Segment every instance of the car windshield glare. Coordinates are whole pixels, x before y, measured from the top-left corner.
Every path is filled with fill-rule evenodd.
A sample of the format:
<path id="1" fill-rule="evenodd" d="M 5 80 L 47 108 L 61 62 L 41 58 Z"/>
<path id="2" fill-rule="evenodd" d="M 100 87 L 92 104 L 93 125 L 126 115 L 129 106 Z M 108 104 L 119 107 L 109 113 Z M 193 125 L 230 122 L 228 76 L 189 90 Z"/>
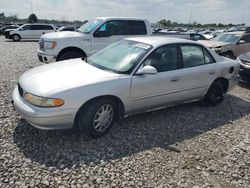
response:
<path id="1" fill-rule="evenodd" d="M 103 22 L 103 20 L 97 19 L 95 20 L 94 20 L 83 25 L 79 28 L 78 27 L 77 31 L 81 31 L 80 32 L 88 34 L 92 31 Z"/>
<path id="2" fill-rule="evenodd" d="M 135 67 L 139 61 L 151 48 L 151 46 L 146 44 L 134 41 L 126 40 L 122 40 L 110 45 L 97 53 L 88 58 L 88 63 L 101 69 L 106 70 L 107 70 L 119 73 L 128 74 L 132 71 L 133 67 Z"/>
<path id="3" fill-rule="evenodd" d="M 219 41 L 229 43 L 233 43 L 237 41 L 240 37 L 241 36 L 230 34 L 223 34 L 225 35 L 220 35 L 216 36 L 213 40 L 215 41 Z"/>

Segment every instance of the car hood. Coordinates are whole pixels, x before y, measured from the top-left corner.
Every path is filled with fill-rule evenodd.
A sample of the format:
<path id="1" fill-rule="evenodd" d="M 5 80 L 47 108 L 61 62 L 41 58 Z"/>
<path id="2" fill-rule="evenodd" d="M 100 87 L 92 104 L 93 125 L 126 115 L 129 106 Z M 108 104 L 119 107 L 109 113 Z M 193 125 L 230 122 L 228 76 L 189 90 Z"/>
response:
<path id="1" fill-rule="evenodd" d="M 221 42 L 221 41 L 206 40 L 200 40 L 197 42 L 199 42 L 209 47 L 210 48 L 214 48 L 227 45 L 228 44 L 230 43 Z"/>
<path id="2" fill-rule="evenodd" d="M 43 96 L 47 94 L 58 90 L 80 86 L 88 85 L 110 80 L 114 79 L 119 78 L 120 75 L 115 73 L 110 72 L 99 69 L 87 63 L 80 59 L 74 59 L 72 60 L 68 60 L 49 64 L 34 68 L 27 71 L 20 77 L 19 82 L 20 86 L 22 87 L 24 91 L 40 96 Z"/>
<path id="3" fill-rule="evenodd" d="M 61 32 L 56 32 L 48 33 L 42 36 L 43 39 L 54 40 L 52 39 L 56 40 L 60 39 L 73 38 L 85 37 L 89 36 L 80 32 L 64 31 Z"/>

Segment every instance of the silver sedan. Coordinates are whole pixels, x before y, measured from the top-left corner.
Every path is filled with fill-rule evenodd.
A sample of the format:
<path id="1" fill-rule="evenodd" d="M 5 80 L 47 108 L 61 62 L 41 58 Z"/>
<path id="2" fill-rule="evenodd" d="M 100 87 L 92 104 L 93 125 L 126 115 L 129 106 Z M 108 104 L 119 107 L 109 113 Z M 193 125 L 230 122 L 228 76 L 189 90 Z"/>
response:
<path id="1" fill-rule="evenodd" d="M 236 61 L 221 57 L 206 47 L 199 43 L 186 40 L 163 37 L 138 37 L 119 41 L 109 46 L 85 60 L 79 59 L 74 59 L 55 63 L 34 68 L 26 72 L 21 76 L 13 93 L 13 103 L 15 108 L 20 114 L 25 119 L 32 125 L 41 129 L 63 129 L 79 127 L 82 132 L 94 138 L 100 137 L 109 131 L 114 122 L 120 118 L 134 113 L 140 111 L 145 111 L 178 104 L 195 101 L 202 101 L 203 104 L 210 106 L 215 105 L 223 100 L 223 95 L 237 82 L 239 65 Z"/>

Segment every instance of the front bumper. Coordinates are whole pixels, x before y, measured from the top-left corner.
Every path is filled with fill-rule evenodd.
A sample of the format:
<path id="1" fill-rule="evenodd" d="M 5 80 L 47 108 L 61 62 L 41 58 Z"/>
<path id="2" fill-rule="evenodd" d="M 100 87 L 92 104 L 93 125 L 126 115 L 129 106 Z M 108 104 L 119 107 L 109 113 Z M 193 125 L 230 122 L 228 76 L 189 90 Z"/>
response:
<path id="1" fill-rule="evenodd" d="M 38 49 L 37 54 L 38 58 L 40 62 L 47 63 L 55 62 L 56 60 L 56 56 L 46 54 L 43 52 L 39 50 Z"/>
<path id="2" fill-rule="evenodd" d="M 250 66 L 246 66 L 241 64 L 240 67 L 239 73 L 240 77 L 240 79 L 244 80 L 245 81 L 250 81 Z"/>
<path id="3" fill-rule="evenodd" d="M 55 108 L 42 108 L 34 106 L 25 101 L 20 95 L 17 87 L 15 87 L 12 98 L 13 100 L 13 105 L 16 111 L 29 123 L 35 127 L 40 129 L 49 130 L 65 129 L 69 129 L 73 128 L 74 121 L 77 111 L 77 109 L 69 109 L 65 110 L 60 108 L 61 107 Z"/>

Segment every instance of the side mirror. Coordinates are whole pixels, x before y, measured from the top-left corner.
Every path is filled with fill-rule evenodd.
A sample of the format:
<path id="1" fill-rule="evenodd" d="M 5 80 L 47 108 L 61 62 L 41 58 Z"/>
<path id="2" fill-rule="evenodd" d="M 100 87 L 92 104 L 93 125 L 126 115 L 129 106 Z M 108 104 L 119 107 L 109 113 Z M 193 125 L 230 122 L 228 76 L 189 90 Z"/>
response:
<path id="1" fill-rule="evenodd" d="M 110 35 L 105 31 L 96 31 L 93 36 L 96 37 L 109 37 L 112 35 Z"/>
<path id="2" fill-rule="evenodd" d="M 238 41 L 238 44 L 245 44 L 247 42 L 245 40 L 242 40 Z"/>
<path id="3" fill-rule="evenodd" d="M 23 28 L 18 29 L 21 31 L 22 31 L 25 29 Z"/>
<path id="4" fill-rule="evenodd" d="M 157 72 L 156 68 L 152 67 L 154 66 L 147 65 L 137 71 L 136 74 L 137 75 L 152 74 L 156 74 Z"/>

